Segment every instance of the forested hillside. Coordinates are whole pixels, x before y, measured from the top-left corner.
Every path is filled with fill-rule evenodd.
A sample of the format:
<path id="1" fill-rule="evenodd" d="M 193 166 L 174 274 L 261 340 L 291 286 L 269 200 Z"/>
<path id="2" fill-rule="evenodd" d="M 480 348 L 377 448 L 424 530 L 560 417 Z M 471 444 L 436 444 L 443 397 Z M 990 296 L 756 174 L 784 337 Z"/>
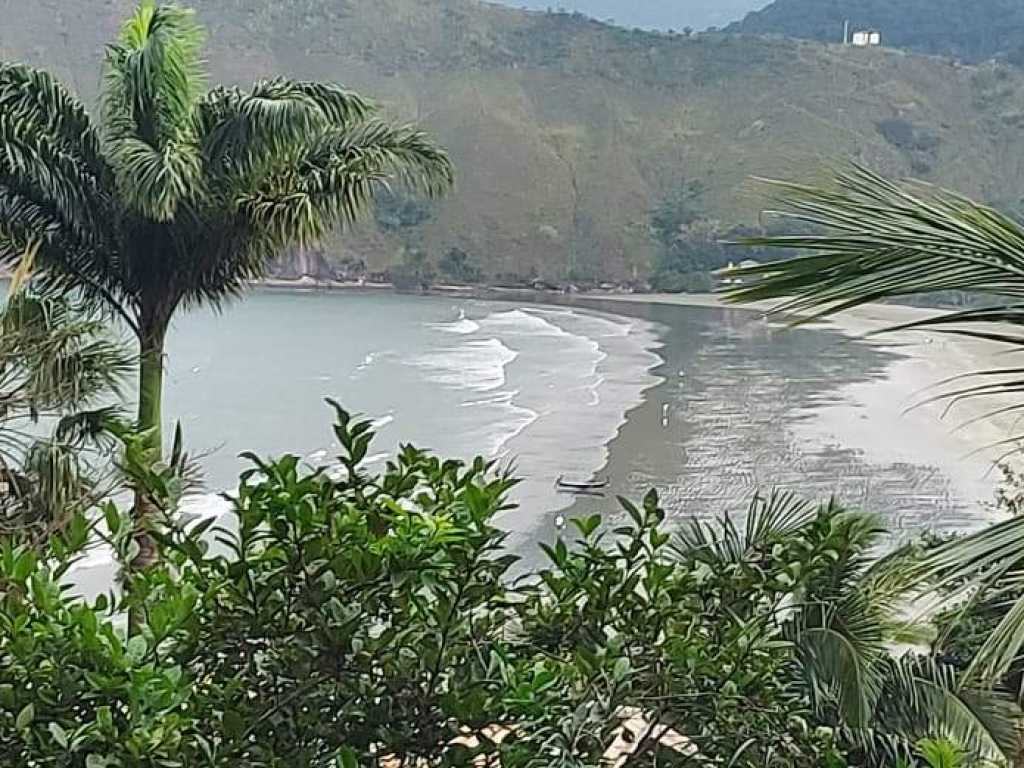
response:
<path id="1" fill-rule="evenodd" d="M 976 69 L 888 50 L 856 50 L 814 43 L 717 34 L 669 36 L 623 30 L 570 15 L 525 12 L 463 0 L 195 0 L 202 20 L 211 30 L 212 68 L 218 80 L 241 84 L 277 73 L 338 80 L 378 97 L 396 114 L 421 121 L 447 145 L 459 169 L 458 191 L 440 203 L 429 204 L 397 194 L 383 201 L 375 221 L 330 246 L 325 255 L 299 254 L 284 268 L 288 273 L 401 268 L 506 282 L 528 279 L 595 281 L 643 278 L 659 265 L 674 278 L 730 257 L 717 243 L 738 228 L 756 228 L 761 201 L 747 188 L 750 175 L 806 176 L 827 160 L 855 158 L 891 175 L 913 174 L 950 185 L 986 200 L 1016 206 L 1024 191 L 1024 80 L 1015 68 L 988 66 Z M 131 5 L 128 0 L 0 0 L 0 57 L 50 66 L 91 101 L 96 90 L 104 46 Z"/>
<path id="2" fill-rule="evenodd" d="M 1017 64 L 1024 64 L 1024 4 L 1015 0 L 777 0 L 760 11 L 752 12 L 741 21 L 728 27 L 728 31 L 758 34 L 769 33 L 832 42 L 842 40 L 844 21 L 849 20 L 854 28 L 880 30 L 886 45 L 927 53 L 955 57 L 967 62 L 978 62 L 999 57 Z"/>

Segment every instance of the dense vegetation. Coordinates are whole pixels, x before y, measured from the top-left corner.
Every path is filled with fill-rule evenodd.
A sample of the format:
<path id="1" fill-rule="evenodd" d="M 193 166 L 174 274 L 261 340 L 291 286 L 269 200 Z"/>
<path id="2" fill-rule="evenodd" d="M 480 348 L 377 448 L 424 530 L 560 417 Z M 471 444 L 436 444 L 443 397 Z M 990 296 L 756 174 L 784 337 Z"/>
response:
<path id="1" fill-rule="evenodd" d="M 876 519 L 829 504 L 816 507 L 781 496 L 753 500 L 742 529 L 727 518 L 714 525 L 688 521 L 673 535 L 653 493 L 638 506 L 622 500 L 622 513 L 611 529 L 597 517 L 574 521 L 574 538 L 543 545 L 547 566 L 511 577 L 516 561 L 493 522 L 515 482 L 480 459 L 465 465 L 404 447 L 377 476 L 362 467 L 373 437 L 369 426 L 336 407 L 335 434 L 343 450 L 335 469 L 303 470 L 297 457 L 259 460 L 242 477 L 229 519 L 181 528 L 173 515 L 175 499 L 157 473 L 140 473 L 165 512 L 158 565 L 127 573 L 118 590 L 87 605 L 64 587 L 80 556 L 99 543 L 122 558 L 131 548 L 132 517 L 108 502 L 95 524 L 82 515 L 45 542 L 31 545 L 14 534 L 0 541 L 0 756 L 5 766 L 163 766 L 468 766 L 487 755 L 495 766 L 593 766 L 610 764 L 771 768 L 908 765 L 944 737 L 972 758 L 995 757 L 1014 750 L 1016 709 L 1008 696 L 958 681 L 955 670 L 926 657 L 893 658 L 885 649 L 910 554 L 902 552 L 875 564 L 871 554 L 884 532 Z M 127 635 L 119 618 L 128 610 L 139 616 Z"/>
<path id="2" fill-rule="evenodd" d="M 185 520 L 179 504 L 195 478 L 179 427 L 169 455 L 159 450 L 163 334 L 179 305 L 218 301 L 238 289 L 289 242 L 305 243 L 357 217 L 390 174 L 437 194 L 451 184 L 450 162 L 423 134 L 372 118 L 373 108 L 347 90 L 314 82 L 281 80 L 199 96 L 198 32 L 188 11 L 145 2 L 109 50 L 102 129 L 52 76 L 21 64 L 0 66 L 0 255 L 18 266 L 0 323 L 0 764 L 14 768 L 469 768 L 681 768 L 899 768 L 1009 765 L 1020 752 L 1024 534 L 1020 480 L 1013 474 L 1000 505 L 1017 516 L 963 540 L 894 549 L 880 519 L 832 501 L 813 506 L 786 495 L 757 496 L 737 518 L 668 521 L 654 491 L 637 503 L 622 498 L 613 516 L 582 518 L 542 549 L 544 565 L 527 567 L 495 523 L 517 481 L 484 459 L 452 461 L 403 445 L 379 472 L 369 470 L 373 428 L 332 402 L 339 455 L 330 465 L 308 469 L 297 456 L 249 458 L 225 519 Z M 949 289 L 1011 297 L 1021 293 L 1024 232 L 1014 219 L 950 193 L 904 188 L 858 167 L 827 187 L 779 184 L 788 211 L 772 231 L 749 239 L 751 247 L 812 251 L 791 261 L 740 268 L 740 299 L 791 297 L 788 308 L 825 314 L 882 297 Z M 705 207 L 706 186 L 684 179 L 644 216 L 643 229 L 660 245 L 659 275 L 684 278 L 732 255 L 737 245 L 695 250 L 703 232 L 722 232 Z M 1018 345 L 1022 339 L 975 323 L 1022 322 L 1019 304 L 973 309 L 918 324 Z M 136 419 L 126 418 L 120 390 L 131 363 L 110 328 L 118 316 L 139 340 L 141 405 Z M 436 212 L 416 199 L 391 192 L 376 217 L 404 238 Z M 86 557 L 112 557 L 119 577 L 95 600 L 78 596 Z M 931 589 L 947 598 L 930 635 L 907 623 L 904 608 Z M 410 237 L 400 253 L 410 288 L 432 280 L 436 261 Z M 436 263 L 448 280 L 478 280 L 482 270 L 471 253 L 453 245 Z M 926 153 L 935 148 L 915 127 L 889 120 L 874 127 L 894 147 Z M 1022 390 L 1012 368 L 957 392 L 954 397 Z M 576 249 L 578 274 L 595 274 Z"/>
<path id="3" fill-rule="evenodd" d="M 892 0 L 776 0 L 764 9 L 750 13 L 742 20 L 727 27 L 728 31 L 758 34 L 771 33 L 836 43 L 842 41 L 844 21 L 850 20 L 852 29 L 874 29 L 882 32 L 884 44 L 925 53 L 956 57 L 967 62 L 979 62 L 994 58 L 1003 58 L 1016 64 L 1024 64 L 1024 7 L 1015 0 Z"/>

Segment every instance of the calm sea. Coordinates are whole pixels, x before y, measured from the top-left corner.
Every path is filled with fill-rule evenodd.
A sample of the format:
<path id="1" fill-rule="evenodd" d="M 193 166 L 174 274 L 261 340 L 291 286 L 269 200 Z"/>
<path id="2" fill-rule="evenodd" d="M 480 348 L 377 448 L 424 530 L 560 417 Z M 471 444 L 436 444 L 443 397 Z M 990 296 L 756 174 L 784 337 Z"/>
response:
<path id="1" fill-rule="evenodd" d="M 900 444 L 922 447 L 895 461 L 884 448 L 893 433 L 913 426 L 879 418 L 848 400 L 848 388 L 885 380 L 900 353 L 847 339 L 827 330 L 781 330 L 744 311 L 582 301 L 560 306 L 377 294 L 258 290 L 220 315 L 199 311 L 180 317 L 170 335 L 165 416 L 181 422 L 189 451 L 201 457 L 210 494 L 235 488 L 244 450 L 267 456 L 297 454 L 311 467 L 332 465 L 338 447 L 333 440 L 328 396 L 375 422 L 378 435 L 370 462 L 380 462 L 404 442 L 452 457 L 483 455 L 510 463 L 525 480 L 515 491 L 519 507 L 501 518 L 517 549 L 529 552 L 568 516 L 598 512 L 614 517 L 619 494 L 635 498 L 656 487 L 670 515 L 708 517 L 741 512 L 752 494 L 779 486 L 819 500 L 834 494 L 850 504 L 886 515 L 894 529 L 910 533 L 926 528 L 974 529 L 992 515 L 984 504 L 994 485 L 983 460 L 966 461 L 957 448 L 935 448 L 946 427 L 901 437 Z M 555 488 L 559 476 L 573 481 L 608 480 L 605 495 L 578 498 Z M 856 449 L 843 440 L 849 426 L 873 438 Z M 208 495 L 190 507 L 209 514 L 218 502 Z M 102 583 L 108 570 L 97 552 L 93 583 Z"/>

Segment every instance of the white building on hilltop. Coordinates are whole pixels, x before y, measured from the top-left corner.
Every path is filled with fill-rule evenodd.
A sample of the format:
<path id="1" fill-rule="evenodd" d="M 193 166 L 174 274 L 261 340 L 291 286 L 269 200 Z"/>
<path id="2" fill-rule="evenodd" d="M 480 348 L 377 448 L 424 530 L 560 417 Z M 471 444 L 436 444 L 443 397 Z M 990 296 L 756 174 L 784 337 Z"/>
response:
<path id="1" fill-rule="evenodd" d="M 869 47 L 881 45 L 881 33 L 873 30 L 866 30 L 862 31 L 855 31 L 852 36 L 850 43 L 856 47 Z"/>

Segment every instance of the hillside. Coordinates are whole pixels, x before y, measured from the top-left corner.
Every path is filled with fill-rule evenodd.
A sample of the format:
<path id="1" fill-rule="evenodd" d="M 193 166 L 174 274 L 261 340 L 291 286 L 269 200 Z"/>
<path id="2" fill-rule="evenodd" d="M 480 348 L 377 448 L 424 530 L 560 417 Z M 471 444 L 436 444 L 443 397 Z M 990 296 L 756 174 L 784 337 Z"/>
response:
<path id="1" fill-rule="evenodd" d="M 330 261 L 365 260 L 377 270 L 399 262 L 413 248 L 435 263 L 456 247 L 482 270 L 483 276 L 624 279 L 647 274 L 661 247 L 652 235 L 652 213 L 686 203 L 690 214 L 658 218 L 711 243 L 721 231 L 758 222 L 759 200 L 746 189 L 750 175 L 802 176 L 814 172 L 824 159 L 853 157 L 889 173 L 922 175 L 987 200 L 1016 205 L 1024 193 L 1024 81 L 1015 69 L 990 67 L 975 69 L 887 50 L 864 51 L 804 42 L 724 35 L 666 36 L 621 30 L 569 15 L 530 13 L 463 0 L 195 0 L 201 16 L 211 29 L 210 62 L 217 80 L 243 83 L 276 73 L 337 80 L 380 97 L 395 113 L 422 121 L 448 145 L 460 171 L 458 192 L 435 206 L 402 199 L 386 201 L 376 226 L 361 227 L 330 249 Z M 0 57 L 26 60 L 53 68 L 89 99 L 94 96 L 103 46 L 130 5 L 130 0 L 0 0 Z M 317 270 L 315 260 L 304 259 L 300 271 Z"/>
<path id="2" fill-rule="evenodd" d="M 764 9 L 750 13 L 744 19 L 729 26 L 726 31 L 756 34 L 773 34 L 832 42 L 841 41 L 844 21 L 849 20 L 854 29 L 880 29 L 886 45 L 924 53 L 955 57 L 966 62 L 979 62 L 995 58 L 1004 58 L 1016 64 L 1024 64 L 1024 5 L 1018 0 L 851 0 L 777 0 Z"/>

